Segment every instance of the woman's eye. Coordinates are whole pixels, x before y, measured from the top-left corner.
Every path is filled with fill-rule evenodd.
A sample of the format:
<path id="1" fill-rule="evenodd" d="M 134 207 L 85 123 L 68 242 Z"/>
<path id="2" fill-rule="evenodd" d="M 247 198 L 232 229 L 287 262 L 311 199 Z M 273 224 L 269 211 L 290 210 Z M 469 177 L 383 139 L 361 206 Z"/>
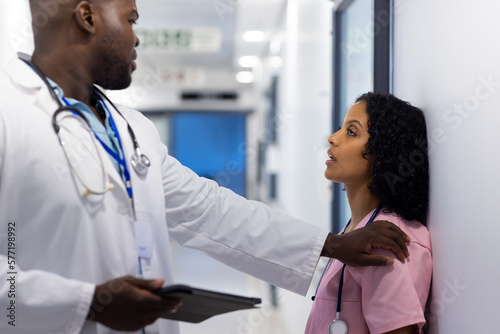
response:
<path id="1" fill-rule="evenodd" d="M 355 134 L 355 132 L 350 129 L 349 130 L 348 128 L 347 133 L 349 136 L 354 136 Z"/>

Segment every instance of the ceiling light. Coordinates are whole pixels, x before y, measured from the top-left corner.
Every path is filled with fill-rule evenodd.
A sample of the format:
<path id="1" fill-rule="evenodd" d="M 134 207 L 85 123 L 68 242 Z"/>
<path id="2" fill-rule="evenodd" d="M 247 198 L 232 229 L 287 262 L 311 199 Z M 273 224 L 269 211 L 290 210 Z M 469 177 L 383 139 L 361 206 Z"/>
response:
<path id="1" fill-rule="evenodd" d="M 258 57 L 254 56 L 243 56 L 239 58 L 239 65 L 243 67 L 255 67 L 260 64 L 260 60 Z"/>
<path id="2" fill-rule="evenodd" d="M 251 30 L 253 31 L 246 31 L 243 35 L 243 39 L 248 42 L 260 42 L 264 40 L 265 39 L 265 35 L 264 32 L 256 30 Z"/>
<path id="3" fill-rule="evenodd" d="M 240 83 L 252 83 L 254 80 L 254 75 L 252 72 L 248 71 L 240 71 L 242 72 L 238 72 L 236 76 L 236 80 Z"/>
<path id="4" fill-rule="evenodd" d="M 271 54 L 279 54 L 279 53 L 281 49 L 281 37 L 275 37 L 277 38 L 273 38 L 270 42 L 270 46 L 269 50 Z"/>
<path id="5" fill-rule="evenodd" d="M 281 57 L 277 56 L 274 56 L 270 58 L 270 62 L 271 66 L 276 67 L 274 68 L 279 68 L 283 65 L 283 61 Z"/>

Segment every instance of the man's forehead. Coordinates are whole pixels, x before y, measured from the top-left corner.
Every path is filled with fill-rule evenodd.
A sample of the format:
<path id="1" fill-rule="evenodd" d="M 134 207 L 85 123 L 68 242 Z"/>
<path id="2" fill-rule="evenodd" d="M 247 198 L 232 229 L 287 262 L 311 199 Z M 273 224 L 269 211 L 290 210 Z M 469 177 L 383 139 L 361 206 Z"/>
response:
<path id="1" fill-rule="evenodd" d="M 125 2 L 130 3 L 131 7 L 132 5 L 137 11 L 137 5 L 136 0 L 124 0 Z"/>
<path id="2" fill-rule="evenodd" d="M 115 6 L 113 7 L 121 10 L 119 11 L 123 13 L 126 12 L 134 12 L 138 13 L 138 9 L 136 4 L 136 0 L 91 0 L 96 3 L 99 2 L 102 4 L 109 4 Z"/>
<path id="3" fill-rule="evenodd" d="M 55 9 L 61 6 L 75 6 L 83 0 L 29 0 L 30 5 L 35 5 L 46 8 L 50 8 Z M 125 5 L 134 7 L 137 11 L 136 0 L 87 0 L 85 1 L 93 5 L 106 5 L 115 2 L 119 5 Z"/>
<path id="4" fill-rule="evenodd" d="M 51 1 L 43 0 L 29 0 L 30 5 L 34 5 L 43 6 L 48 8 L 49 6 L 53 8 L 57 8 L 58 6 L 75 5 L 81 0 L 55 0 Z"/>
<path id="5" fill-rule="evenodd" d="M 138 10 L 136 0 L 116 0 L 118 1 L 123 5 L 127 6 L 131 8 L 137 12 L 138 12 Z"/>

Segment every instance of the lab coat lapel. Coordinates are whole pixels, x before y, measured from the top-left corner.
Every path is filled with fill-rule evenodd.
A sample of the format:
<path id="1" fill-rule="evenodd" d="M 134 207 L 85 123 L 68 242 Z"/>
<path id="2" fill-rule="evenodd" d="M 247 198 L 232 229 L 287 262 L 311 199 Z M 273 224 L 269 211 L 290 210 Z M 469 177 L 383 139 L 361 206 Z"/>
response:
<path id="1" fill-rule="evenodd" d="M 31 102 L 42 110 L 51 118 L 53 114 L 58 107 L 57 101 L 54 101 L 49 91 L 46 87 L 43 81 L 30 67 L 30 66 L 23 61 L 17 58 L 14 58 L 5 69 L 6 74 L 8 75 L 11 81 L 18 89 L 29 94 L 26 94 L 27 98 L 32 98 Z"/>
<path id="2" fill-rule="evenodd" d="M 128 131 L 128 124 L 122 115 L 119 114 L 115 107 L 108 102 L 104 97 L 102 99 L 106 106 L 113 119 L 119 134 L 123 150 L 123 157 L 126 164 L 132 179 L 132 174 L 135 173 L 130 163 L 130 158 L 134 152 L 134 147 L 130 135 Z"/>
<path id="3" fill-rule="evenodd" d="M 134 179 L 135 173 L 130 163 L 130 159 L 134 152 L 134 148 L 131 137 L 128 130 L 128 124 L 124 117 L 125 115 L 120 114 L 116 108 L 105 98 L 102 98 L 102 100 L 105 104 L 107 108 L 113 119 L 119 134 L 122 146 L 123 152 L 123 157 L 131 178 L 132 186 L 133 186 L 132 180 Z"/>
<path id="4" fill-rule="evenodd" d="M 11 81 L 15 85 L 20 89 L 29 93 L 33 100 L 33 104 L 47 114 L 49 120 L 51 123 L 54 112 L 58 109 L 58 104 L 53 98 L 43 81 L 25 62 L 17 58 L 11 61 L 9 65 L 5 70 Z M 109 155 L 99 142 L 97 146 L 103 159 L 107 173 L 109 174 L 110 181 L 125 192 L 126 190 L 121 177 L 115 167 Z M 67 131 L 72 135 L 81 138 L 82 142 L 87 142 L 89 138 L 89 133 L 85 130 L 71 126 L 66 127 L 61 123 L 61 127 Z M 89 155 L 101 166 L 101 162 L 97 153 Z M 118 129 L 122 137 L 125 132 L 117 125 Z M 93 144 L 89 143 L 89 147 L 93 148 Z M 112 112 L 112 107 L 107 107 Z M 115 121 L 117 117 L 113 114 Z M 126 152 L 125 157 L 128 156 Z"/>

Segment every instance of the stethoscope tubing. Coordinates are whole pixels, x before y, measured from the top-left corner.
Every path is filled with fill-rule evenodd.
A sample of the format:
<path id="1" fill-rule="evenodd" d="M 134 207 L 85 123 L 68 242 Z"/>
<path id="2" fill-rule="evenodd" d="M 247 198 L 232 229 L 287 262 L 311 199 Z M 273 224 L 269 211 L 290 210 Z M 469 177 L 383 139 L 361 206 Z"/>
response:
<path id="1" fill-rule="evenodd" d="M 87 124 L 91 128 L 88 120 L 81 111 L 74 107 L 70 106 L 65 106 L 54 91 L 46 77 L 38 67 L 31 61 L 29 56 L 21 52 L 17 54 L 21 60 L 28 64 L 42 80 L 49 90 L 52 97 L 58 104 L 58 108 L 54 113 L 52 117 L 52 125 L 57 135 L 60 131 L 60 127 L 57 121 L 57 117 L 61 112 L 68 111 L 79 115 Z M 150 165 L 150 160 L 145 155 L 141 153 L 140 147 L 134 132 L 129 122 L 126 122 L 128 131 L 134 146 L 134 155 L 137 155 L 137 158 L 133 158 L 134 163 L 132 164 L 134 168 L 139 175 L 145 175 Z M 94 85 L 94 91 L 98 94 L 100 98 L 104 98 L 116 111 L 122 118 L 126 120 L 124 116 L 114 104 L 99 88 Z"/>
<path id="2" fill-rule="evenodd" d="M 333 324 L 337 321 L 342 324 L 343 327 L 345 327 L 345 333 L 347 333 L 347 325 L 344 321 L 340 320 L 341 304 L 344 276 L 345 269 L 347 265 L 343 264 L 339 285 L 338 292 L 337 300 L 336 315 L 335 319 L 330 323 L 329 329 L 328 329 L 331 334 L 333 329 Z M 320 280 L 316 289 L 316 294 L 321 283 L 326 273 L 329 269 L 334 259 L 330 258 L 321 276 Z M 373 222 L 376 217 L 380 211 L 383 205 L 379 205 L 375 210 L 368 221 L 365 226 Z M 343 234 L 345 230 L 349 225 L 351 221 L 349 220 L 348 224 L 347 224 L 342 233 Z M 314 301 L 314 296 L 313 299 Z"/>

